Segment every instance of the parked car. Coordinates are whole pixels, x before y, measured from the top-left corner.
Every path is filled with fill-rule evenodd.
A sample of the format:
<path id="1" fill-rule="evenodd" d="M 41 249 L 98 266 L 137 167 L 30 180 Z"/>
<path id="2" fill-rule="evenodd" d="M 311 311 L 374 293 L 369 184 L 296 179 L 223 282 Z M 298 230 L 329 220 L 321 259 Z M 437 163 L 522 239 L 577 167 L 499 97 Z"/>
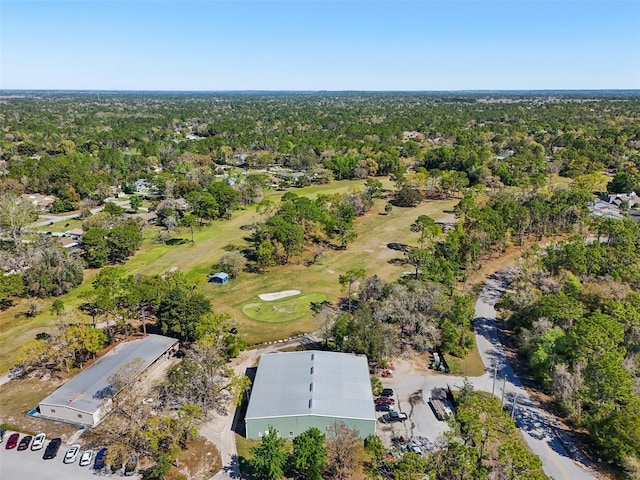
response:
<path id="1" fill-rule="evenodd" d="M 394 392 L 393 389 L 389 388 L 385 388 L 381 391 L 380 396 L 388 397 L 393 396 Z"/>
<path id="2" fill-rule="evenodd" d="M 393 407 L 391 405 L 387 404 L 376 404 L 375 409 L 377 411 L 393 411 Z"/>
<path id="3" fill-rule="evenodd" d="M 7 449 L 11 449 L 15 448 L 18 443 L 19 435 L 18 433 L 12 433 L 8 438 L 5 448 Z"/>
<path id="4" fill-rule="evenodd" d="M 138 459 L 137 457 L 131 457 L 127 462 L 125 465 L 124 474 L 124 476 L 133 476 L 135 473 L 137 469 Z"/>
<path id="5" fill-rule="evenodd" d="M 52 439 L 47 446 L 43 455 L 43 459 L 47 460 L 48 459 L 52 459 L 56 457 L 62 442 L 61 438 L 57 437 Z"/>
<path id="6" fill-rule="evenodd" d="M 29 446 L 33 437 L 29 435 L 25 435 L 20 441 L 17 449 L 20 451 L 28 449 Z"/>
<path id="7" fill-rule="evenodd" d="M 374 403 L 377 404 L 382 404 L 391 405 L 395 404 L 395 400 L 393 398 L 387 397 L 379 397 L 375 399 Z"/>
<path id="8" fill-rule="evenodd" d="M 71 463 L 75 462 L 76 459 L 80 450 L 80 445 L 74 444 L 67 451 L 64 458 L 64 463 Z"/>
<path id="9" fill-rule="evenodd" d="M 39 433 L 34 439 L 31 446 L 31 450 L 35 451 L 40 449 L 43 448 L 46 438 L 46 434 L 43 433 Z"/>
<path id="10" fill-rule="evenodd" d="M 9 378 L 11 379 L 15 379 L 20 378 L 25 375 L 26 371 L 23 367 L 15 367 L 10 370 L 9 374 Z"/>
<path id="11" fill-rule="evenodd" d="M 94 469 L 97 470 L 101 470 L 106 467 L 105 460 L 107 452 L 107 448 L 103 448 L 98 451 L 98 452 L 95 457 L 94 465 Z"/>
<path id="12" fill-rule="evenodd" d="M 86 466 L 90 464 L 93 457 L 93 451 L 91 450 L 87 450 L 82 453 L 82 454 L 79 461 L 79 465 L 82 466 Z"/>
<path id="13" fill-rule="evenodd" d="M 4 437 L 6 433 L 6 429 L 0 429 L 0 443 L 2 443 L 4 439 Z"/>
<path id="14" fill-rule="evenodd" d="M 413 452 L 419 455 L 423 455 L 423 451 L 421 447 L 411 440 L 410 442 L 408 442 L 406 446 L 406 450 L 409 451 Z"/>
<path id="15" fill-rule="evenodd" d="M 394 411 L 392 411 L 384 415 L 380 419 L 382 423 L 403 422 L 407 420 L 407 414 L 405 413 Z"/>

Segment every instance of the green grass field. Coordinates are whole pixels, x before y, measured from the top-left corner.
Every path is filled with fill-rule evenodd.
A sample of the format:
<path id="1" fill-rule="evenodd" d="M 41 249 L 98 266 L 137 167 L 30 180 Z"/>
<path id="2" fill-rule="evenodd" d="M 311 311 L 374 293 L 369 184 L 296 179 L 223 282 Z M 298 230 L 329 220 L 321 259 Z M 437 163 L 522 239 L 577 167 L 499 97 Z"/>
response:
<path id="1" fill-rule="evenodd" d="M 379 199 L 367 215 L 356 219 L 357 239 L 344 250 L 327 249 L 317 264 L 306 266 L 313 253 L 306 250 L 289 265 L 273 267 L 265 274 L 242 272 L 239 277 L 223 285 L 214 285 L 206 282 L 206 275 L 210 273 L 227 246 L 247 247 L 248 232 L 240 228 L 261 219 L 253 207 L 235 212 L 230 220 L 216 221 L 195 232 L 195 244 L 167 245 L 159 239 L 159 227 L 148 227 L 145 231 L 145 239 L 141 248 L 125 267 L 130 274 L 159 274 L 176 267 L 190 278 L 200 280 L 202 289 L 212 301 L 214 310 L 232 314 L 236 319 L 240 333 L 250 345 L 285 338 L 297 333 L 313 331 L 318 328 L 317 321 L 308 310 L 294 320 L 279 322 L 257 319 L 243 312 L 243 305 L 257 301 L 258 294 L 294 289 L 319 295 L 334 303 L 343 295 L 338 280 L 339 275 L 352 268 L 363 267 L 368 275 L 376 274 L 387 281 L 396 280 L 407 268 L 394 261 L 403 257 L 403 253 L 388 247 L 392 243 L 418 244 L 418 234 L 410 231 L 409 227 L 420 214 L 427 214 L 438 220 L 451 217 L 448 213 L 459 200 L 425 201 L 415 208 L 394 208 L 388 216 L 383 213 L 386 200 Z M 31 301 L 22 300 L 14 307 L 0 313 L 0 373 L 6 372 L 13 365 L 19 347 L 52 324 L 54 317 L 48 312 L 53 299 L 38 300 L 40 314 L 33 318 L 23 316 Z M 345 192 L 362 186 L 363 181 L 341 181 L 326 185 L 314 186 L 292 190 L 295 194 L 313 196 L 323 193 Z M 82 295 L 91 289 L 91 280 L 97 271 L 85 271 L 85 280 L 81 286 L 60 298 L 68 310 L 73 311 L 83 302 Z M 190 233 L 184 228 L 173 235 L 190 240 Z M 271 192 L 266 195 L 273 200 L 279 199 L 284 192 Z M 385 186 L 390 187 L 391 183 L 387 180 Z M 85 316 L 87 323 L 92 320 Z"/>
<path id="2" fill-rule="evenodd" d="M 305 295 L 273 301 L 266 301 L 260 300 L 244 303 L 240 309 L 245 316 L 252 320 L 260 322 L 274 323 L 289 322 L 297 320 L 309 314 L 311 302 L 321 302 L 327 299 L 326 295 L 317 293 Z"/>
<path id="3" fill-rule="evenodd" d="M 61 232 L 65 232 L 72 229 L 77 228 L 82 228 L 82 221 L 78 219 L 71 219 L 66 221 L 53 223 L 53 224 L 41 228 L 42 231 Z M 40 218 L 39 221 L 43 221 Z"/>

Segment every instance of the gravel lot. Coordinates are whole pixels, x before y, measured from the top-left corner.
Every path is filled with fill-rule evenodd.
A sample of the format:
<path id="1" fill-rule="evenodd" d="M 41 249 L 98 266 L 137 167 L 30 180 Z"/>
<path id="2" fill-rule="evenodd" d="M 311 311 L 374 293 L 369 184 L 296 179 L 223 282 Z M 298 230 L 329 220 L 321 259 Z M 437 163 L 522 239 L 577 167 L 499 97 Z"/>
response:
<path id="1" fill-rule="evenodd" d="M 427 357 L 422 355 L 412 360 L 399 359 L 395 361 L 393 377 L 381 379 L 384 386 L 394 389 L 394 398 L 396 402 L 393 408 L 408 415 L 408 421 L 388 424 L 378 422 L 377 431 L 385 446 L 392 446 L 392 437 L 402 436 L 406 439 L 421 437 L 426 438 L 432 442 L 436 442 L 443 433 L 449 430 L 448 422 L 438 421 L 428 403 L 432 388 L 447 386 L 447 382 L 451 377 L 442 376 L 428 369 L 426 362 Z M 377 412 L 380 418 L 384 412 Z M 462 383 L 461 377 L 458 383 Z"/>
<path id="2" fill-rule="evenodd" d="M 43 449 L 36 451 L 29 450 L 19 451 L 15 449 L 7 450 L 4 445 L 11 432 L 6 432 L 5 441 L 0 446 L 0 479 L 64 480 L 95 479 L 99 477 L 116 478 L 125 478 L 121 475 L 103 475 L 95 471 L 88 466 L 80 467 L 77 460 L 71 464 L 63 464 L 64 456 L 70 445 L 62 443 L 56 458 L 48 460 L 43 460 L 43 454 L 50 438 L 47 440 Z M 131 476 L 126 478 L 136 479 L 140 476 Z"/>

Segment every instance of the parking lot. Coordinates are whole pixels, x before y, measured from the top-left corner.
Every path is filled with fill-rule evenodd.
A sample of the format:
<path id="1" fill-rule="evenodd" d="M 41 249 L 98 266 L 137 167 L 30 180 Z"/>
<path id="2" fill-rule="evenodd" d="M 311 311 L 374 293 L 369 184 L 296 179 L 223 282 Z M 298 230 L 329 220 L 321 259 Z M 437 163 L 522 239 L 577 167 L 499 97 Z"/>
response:
<path id="1" fill-rule="evenodd" d="M 382 378 L 383 386 L 393 388 L 395 402 L 394 409 L 406 413 L 409 418 L 404 422 L 398 422 L 386 424 L 379 421 L 377 425 L 377 431 L 385 446 L 389 447 L 393 445 L 393 438 L 402 437 L 406 440 L 421 437 L 435 443 L 443 433 L 449 430 L 447 422 L 438 420 L 428 403 L 432 388 L 445 387 L 450 377 L 438 374 L 428 370 L 426 363 L 420 365 L 420 359 L 408 360 L 400 359 L 395 362 L 393 376 L 389 378 Z M 376 412 L 379 419 L 384 412 Z M 461 384 L 463 379 L 459 379 Z"/>
<path id="2" fill-rule="evenodd" d="M 49 460 L 43 460 L 43 454 L 50 438 L 46 440 L 44 449 L 33 451 L 29 449 L 22 451 L 15 449 L 6 449 L 6 441 L 11 432 L 7 432 L 4 441 L 0 446 L 0 478 L 4 479 L 69 480 L 93 479 L 106 476 L 114 478 L 126 478 L 120 475 L 105 475 L 95 471 L 88 466 L 80 467 L 77 460 L 71 464 L 62 463 L 65 453 L 71 445 L 62 444 L 56 457 Z M 140 477 L 136 475 L 128 478 L 135 479 Z"/>

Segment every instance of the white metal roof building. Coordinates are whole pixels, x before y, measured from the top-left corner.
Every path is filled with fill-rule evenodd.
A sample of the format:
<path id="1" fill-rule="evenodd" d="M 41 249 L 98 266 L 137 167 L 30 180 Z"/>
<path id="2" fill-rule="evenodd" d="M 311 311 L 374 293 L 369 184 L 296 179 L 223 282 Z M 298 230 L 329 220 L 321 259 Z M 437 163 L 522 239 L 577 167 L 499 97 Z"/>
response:
<path id="1" fill-rule="evenodd" d="M 262 437 L 271 425 L 284 437 L 292 438 L 315 426 L 325 433 L 330 425 L 336 422 L 342 422 L 359 431 L 362 438 L 375 433 L 376 421 L 367 358 L 350 354 L 319 351 L 305 351 L 267 354 L 261 356 L 245 419 L 246 437 L 253 439 Z"/>
<path id="2" fill-rule="evenodd" d="M 132 361 L 139 362 L 140 374 L 145 371 L 151 366 L 169 358 L 178 345 L 177 339 L 151 334 L 120 343 L 93 364 L 83 370 L 39 403 L 39 414 L 45 418 L 94 427 L 111 411 L 110 386 L 107 378 L 118 371 L 120 367 Z"/>

